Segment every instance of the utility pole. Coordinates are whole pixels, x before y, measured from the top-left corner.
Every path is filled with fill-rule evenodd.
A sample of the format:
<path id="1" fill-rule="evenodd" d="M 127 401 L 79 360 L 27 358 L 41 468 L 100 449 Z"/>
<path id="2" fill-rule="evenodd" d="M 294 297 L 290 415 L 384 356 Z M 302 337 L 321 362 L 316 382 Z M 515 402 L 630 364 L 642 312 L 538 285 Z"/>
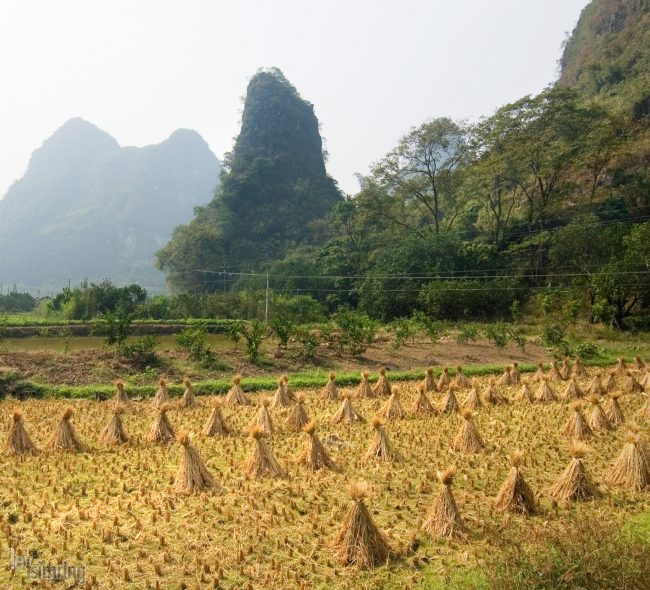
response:
<path id="1" fill-rule="evenodd" d="M 226 288 L 226 265 L 224 262 L 223 267 L 223 291 L 225 294 Z"/>
<path id="2" fill-rule="evenodd" d="M 267 272 L 266 277 L 266 287 L 265 308 L 265 323 L 268 323 L 269 305 L 269 275 Z"/>

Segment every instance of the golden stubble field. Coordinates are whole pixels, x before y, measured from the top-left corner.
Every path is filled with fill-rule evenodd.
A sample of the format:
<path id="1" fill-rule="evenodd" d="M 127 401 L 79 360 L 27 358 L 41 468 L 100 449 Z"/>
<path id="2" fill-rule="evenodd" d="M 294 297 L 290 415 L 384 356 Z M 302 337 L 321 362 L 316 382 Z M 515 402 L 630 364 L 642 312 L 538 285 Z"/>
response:
<path id="1" fill-rule="evenodd" d="M 306 411 L 317 423 L 317 434 L 339 469 L 311 472 L 295 460 L 310 436 L 286 430 L 284 422 L 291 409 L 269 409 L 276 432 L 265 439 L 288 476 L 281 479 L 251 479 L 241 466 L 253 442 L 246 428 L 268 394 L 249 394 L 252 406 L 222 406 L 223 417 L 234 432 L 231 436 L 210 438 L 201 433 L 216 398 L 201 395 L 195 408 L 180 408 L 176 399 L 167 415 L 177 434 L 186 430 L 217 483 L 215 490 L 188 495 L 177 494 L 173 485 L 182 449 L 177 441 L 163 447 L 144 439 L 156 415 L 151 400 L 133 401 L 121 419 L 131 441 L 109 449 L 99 442 L 100 433 L 112 417 L 110 402 L 53 400 L 3 401 L 0 405 L 1 425 L 4 439 L 12 423 L 12 411 L 22 409 L 24 424 L 35 443 L 43 448 L 67 407 L 74 407 L 73 425 L 87 450 L 83 452 L 42 452 L 34 456 L 2 456 L 0 468 L 1 545 L 0 588 L 30 587 L 23 569 L 10 570 L 10 552 L 51 563 L 85 564 L 87 588 L 341 588 L 416 587 L 423 581 L 423 571 L 443 574 L 452 568 L 478 564 L 490 557 L 497 533 L 504 531 L 525 541 L 532 527 L 544 527 L 552 521 L 570 524 L 585 513 L 613 520 L 649 508 L 650 494 L 607 486 L 606 473 L 626 442 L 625 426 L 590 438 L 584 464 L 604 495 L 598 501 L 558 505 L 549 498 L 548 491 L 570 461 L 569 440 L 561 432 L 572 411 L 567 400 L 533 404 L 517 399 L 522 386 L 497 386 L 497 391 L 512 401 L 506 405 L 485 405 L 472 418 L 487 447 L 477 455 L 453 451 L 452 443 L 464 419 L 457 413 L 415 416 L 411 410 L 417 396 L 417 383 L 398 383 L 398 392 L 406 418 L 386 421 L 384 428 L 403 462 L 379 463 L 363 459 L 374 433 L 371 421 L 387 399 L 351 399 L 365 423 L 333 424 L 331 420 L 348 390 L 340 389 L 336 400 L 326 399 L 319 390 L 304 390 Z M 331 544 L 351 504 L 349 484 L 360 481 L 368 483 L 367 506 L 397 556 L 388 563 L 366 571 L 337 563 Z M 435 473 L 455 464 L 457 473 L 452 489 L 466 528 L 466 537 L 451 541 L 432 540 L 420 526 L 440 487 Z M 519 448 L 527 457 L 522 472 L 539 501 L 539 513 L 532 518 L 495 511 L 493 501 L 509 471 L 508 452 Z M 649 420 L 634 416 L 646 403 L 646 394 L 626 392 L 622 377 L 611 385 L 623 394 L 619 400 L 626 420 L 638 422 L 642 439 L 650 438 Z M 440 410 L 447 394 L 431 392 L 428 396 Z M 486 377 L 473 380 L 481 397 L 489 381 Z M 471 389 L 467 386 L 455 392 L 461 405 Z M 586 388 L 594 370 L 577 381 Z M 566 384 L 550 384 L 559 396 Z M 588 418 L 591 404 L 584 400 L 585 414 Z M 531 382 L 533 396 L 539 385 Z"/>

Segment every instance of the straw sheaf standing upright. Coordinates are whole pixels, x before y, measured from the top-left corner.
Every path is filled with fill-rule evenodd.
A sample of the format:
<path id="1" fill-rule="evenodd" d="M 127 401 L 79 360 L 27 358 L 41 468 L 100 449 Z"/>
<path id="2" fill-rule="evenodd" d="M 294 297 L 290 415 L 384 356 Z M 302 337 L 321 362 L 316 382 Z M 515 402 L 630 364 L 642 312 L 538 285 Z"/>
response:
<path id="1" fill-rule="evenodd" d="M 444 391 L 451 385 L 451 380 L 449 375 L 449 371 L 448 367 L 444 367 L 442 372 L 438 380 L 437 385 L 437 391 Z"/>
<path id="2" fill-rule="evenodd" d="M 465 453 L 477 453 L 482 451 L 485 446 L 472 419 L 472 412 L 469 410 L 461 410 L 462 423 L 453 444 L 453 448 L 457 451 Z"/>
<path id="3" fill-rule="evenodd" d="M 650 489 L 650 457 L 647 456 L 645 448 L 640 439 L 637 426 L 631 426 L 626 443 L 620 454 L 614 463 L 608 475 L 607 480 L 611 485 L 623 486 L 638 492 Z"/>
<path id="4" fill-rule="evenodd" d="M 590 414 L 588 423 L 593 432 L 601 432 L 610 431 L 612 427 L 600 403 L 600 399 L 596 396 L 591 396 L 590 401 L 592 405 L 592 410 Z"/>
<path id="5" fill-rule="evenodd" d="M 310 420 L 305 407 L 305 394 L 298 394 L 296 402 L 285 421 L 285 427 L 289 430 L 296 432 L 300 432 L 303 428 Z"/>
<path id="6" fill-rule="evenodd" d="M 112 412 L 113 414 L 111 419 L 100 435 L 100 441 L 106 445 L 122 445 L 127 443 L 129 439 L 126 433 L 120 416 L 125 412 L 124 406 L 115 406 Z"/>
<path id="7" fill-rule="evenodd" d="M 188 494 L 207 490 L 215 487 L 215 480 L 206 467 L 198 452 L 191 444 L 190 438 L 188 433 L 182 433 L 179 437 L 179 442 L 182 448 L 181 453 L 181 457 L 176 476 L 174 486 L 175 491 L 179 493 Z"/>
<path id="8" fill-rule="evenodd" d="M 282 377 L 286 394 L 290 400 L 290 401 L 294 402 L 296 401 L 296 397 L 290 384 L 288 375 L 284 374 Z"/>
<path id="9" fill-rule="evenodd" d="M 337 411 L 332 417 L 332 423 L 342 423 L 365 422 L 365 420 L 353 407 L 351 399 L 351 394 L 345 392 L 343 401 Z"/>
<path id="10" fill-rule="evenodd" d="M 538 366 L 537 370 L 533 376 L 532 379 L 533 382 L 538 382 L 542 380 L 546 375 L 545 376 L 544 366 L 542 362 L 539 362 L 537 366 Z"/>
<path id="11" fill-rule="evenodd" d="M 402 459 L 401 455 L 394 449 L 383 426 L 383 422 L 380 418 L 376 417 L 372 421 L 372 426 L 374 430 L 373 438 L 364 457 L 365 460 L 369 460 L 385 462 L 400 462 Z"/>
<path id="12" fill-rule="evenodd" d="M 125 386 L 123 381 L 120 379 L 115 382 L 116 392 L 112 400 L 115 406 L 129 406 L 130 402 L 127 392 L 125 390 Z"/>
<path id="13" fill-rule="evenodd" d="M 646 398 L 645 402 L 638 412 L 637 411 L 636 417 L 644 421 L 650 421 L 650 395 L 646 394 Z"/>
<path id="14" fill-rule="evenodd" d="M 560 369 L 560 375 L 562 379 L 566 381 L 570 378 L 571 374 L 571 369 L 569 361 L 569 358 L 565 356 L 563 360 L 563 363 L 561 368 Z"/>
<path id="15" fill-rule="evenodd" d="M 369 374 L 366 370 L 361 373 L 361 380 L 358 387 L 357 391 L 357 395 L 360 399 L 369 398 L 373 397 L 373 393 L 372 388 L 369 381 Z"/>
<path id="16" fill-rule="evenodd" d="M 584 465 L 583 460 L 587 449 L 582 443 L 574 442 L 571 446 L 570 451 L 573 457 L 571 461 L 555 484 L 550 488 L 549 493 L 550 497 L 558 501 L 582 501 L 599 498 L 602 495 L 591 479 Z"/>
<path id="17" fill-rule="evenodd" d="M 190 378 L 184 378 L 183 382 L 185 386 L 185 391 L 180 403 L 180 407 L 185 408 L 190 408 L 195 407 L 199 405 L 194 394 L 192 384 Z"/>
<path id="18" fill-rule="evenodd" d="M 307 435 L 307 439 L 304 447 L 298 458 L 298 462 L 302 465 L 312 470 L 327 469 L 336 469 L 336 465 L 329 455 L 316 433 L 316 423 L 312 420 L 302 429 Z"/>
<path id="19" fill-rule="evenodd" d="M 456 375 L 453 382 L 456 388 L 460 390 L 471 386 L 470 380 L 463 371 L 463 367 L 459 365 L 456 369 Z"/>
<path id="20" fill-rule="evenodd" d="M 258 410 L 249 425 L 249 429 L 255 426 L 259 426 L 263 433 L 268 434 L 274 434 L 274 426 L 268 409 L 271 403 L 271 400 L 264 398 Z"/>
<path id="21" fill-rule="evenodd" d="M 492 405 L 500 405 L 508 403 L 508 399 L 499 392 L 496 387 L 494 378 L 490 378 L 490 379 L 483 393 L 483 398 L 486 403 Z"/>
<path id="22" fill-rule="evenodd" d="M 68 407 L 64 412 L 54 432 L 45 447 L 49 450 L 56 451 L 61 450 L 80 451 L 84 451 L 84 446 L 78 437 L 71 422 L 71 419 L 74 413 L 72 408 Z"/>
<path id="23" fill-rule="evenodd" d="M 582 413 L 580 401 L 571 403 L 571 408 L 572 412 L 570 417 L 564 427 L 563 434 L 569 438 L 581 441 L 592 437 L 593 433 Z"/>
<path id="24" fill-rule="evenodd" d="M 622 425 L 625 421 L 625 419 L 619 402 L 620 392 L 612 392 L 605 408 L 605 413 L 610 424 L 614 427 Z"/>
<path id="25" fill-rule="evenodd" d="M 451 467 L 446 470 L 437 474 L 441 484 L 439 492 L 427 514 L 421 527 L 430 535 L 435 538 L 446 539 L 452 539 L 464 536 L 464 524 L 451 489 L 452 484 L 456 473 L 456 467 Z"/>
<path id="26" fill-rule="evenodd" d="M 446 397 L 442 401 L 441 408 L 441 412 L 445 414 L 450 414 L 458 412 L 460 407 L 455 391 L 456 390 L 455 386 L 450 385 L 447 389 Z"/>
<path id="27" fill-rule="evenodd" d="M 203 434 L 210 437 L 221 436 L 227 436 L 231 434 L 231 430 L 227 425 L 221 411 L 221 403 L 218 399 L 214 404 L 213 408 L 203 429 Z"/>
<path id="28" fill-rule="evenodd" d="M 578 378 L 586 374 L 586 370 L 582 362 L 580 357 L 577 357 L 571 370 L 571 376 Z"/>
<path id="29" fill-rule="evenodd" d="M 513 385 L 517 385 L 521 383 L 521 374 L 518 368 L 518 362 L 514 362 L 511 369 L 510 374 L 513 381 Z"/>
<path id="30" fill-rule="evenodd" d="M 523 464 L 524 454 L 520 451 L 515 451 L 510 454 L 511 469 L 495 500 L 495 508 L 498 510 L 523 514 L 528 515 L 534 514 L 536 510 L 535 496 L 530 487 L 524 479 L 520 469 Z"/>
<path id="31" fill-rule="evenodd" d="M 392 388 L 390 383 L 386 375 L 386 369 L 381 367 L 379 378 L 373 390 L 374 397 L 387 397 L 391 395 Z"/>
<path id="32" fill-rule="evenodd" d="M 293 403 L 290 397 L 289 397 L 287 389 L 286 390 L 284 379 L 281 377 L 277 380 L 278 386 L 275 393 L 271 407 L 275 409 L 282 408 L 291 407 Z"/>
<path id="33" fill-rule="evenodd" d="M 149 442 L 160 444 L 166 444 L 175 439 L 175 432 L 167 416 L 167 413 L 170 408 L 170 404 L 164 404 L 158 408 L 157 414 L 146 437 Z"/>
<path id="34" fill-rule="evenodd" d="M 412 411 L 416 415 L 424 416 L 431 415 L 435 415 L 436 411 L 434 407 L 427 396 L 424 384 L 420 383 L 418 386 L 418 394 L 413 405 Z"/>
<path id="35" fill-rule="evenodd" d="M 389 398 L 382 407 L 378 413 L 378 416 L 386 420 L 396 420 L 405 418 L 406 414 L 401 405 L 399 397 L 399 392 L 397 387 L 393 387 L 393 390 Z"/>
<path id="36" fill-rule="evenodd" d="M 333 542 L 333 547 L 338 560 L 341 564 L 363 568 L 369 568 L 386 563 L 390 558 L 391 550 L 384 535 L 375 524 L 364 500 L 367 493 L 365 487 L 354 483 L 351 487 L 352 504 L 345 517 L 341 527 Z"/>
<path id="37" fill-rule="evenodd" d="M 483 406 L 480 396 L 477 391 L 476 387 L 472 387 L 472 388 L 462 404 L 462 409 L 467 409 L 471 411 L 475 411 L 481 409 Z"/>
<path id="38" fill-rule="evenodd" d="M 22 414 L 20 410 L 15 410 L 12 415 L 12 423 L 8 435 L 7 443 L 6 447 L 9 454 L 18 455 L 31 454 L 35 454 L 39 452 L 38 448 L 33 442 L 26 429 L 23 420 Z"/>
<path id="39" fill-rule="evenodd" d="M 537 392 L 536 397 L 536 401 L 541 402 L 549 402 L 556 401 L 556 397 L 554 392 L 549 383 L 547 378 L 544 378 L 540 383 Z"/>
<path id="40" fill-rule="evenodd" d="M 626 371 L 623 377 L 622 382 L 622 388 L 625 392 L 632 393 L 639 393 L 643 392 L 644 388 L 642 384 L 638 381 L 630 371 Z"/>
<path id="41" fill-rule="evenodd" d="M 605 391 L 601 380 L 601 376 L 598 371 L 592 378 L 586 388 L 585 393 L 590 396 L 596 395 L 601 395 L 605 393 Z"/>
<path id="42" fill-rule="evenodd" d="M 613 373 L 617 375 L 624 375 L 627 370 L 627 365 L 625 360 L 623 357 L 619 357 L 615 366 L 613 369 Z"/>
<path id="43" fill-rule="evenodd" d="M 158 408 L 165 404 L 170 403 L 171 400 L 167 385 L 167 381 L 162 377 L 159 381 L 159 387 L 154 397 L 152 402 L 154 407 Z"/>
<path id="44" fill-rule="evenodd" d="M 271 450 L 267 445 L 264 439 L 265 434 L 259 426 L 256 425 L 251 428 L 250 433 L 253 440 L 253 446 L 243 464 L 243 469 L 250 476 L 256 479 L 268 477 L 274 478 L 285 477 L 286 474 L 277 461 Z"/>
<path id="45" fill-rule="evenodd" d="M 434 375 L 434 369 L 430 367 L 426 369 L 426 370 L 424 379 L 422 383 L 425 389 L 425 393 L 433 392 L 437 391 L 436 383 Z"/>
<path id="46" fill-rule="evenodd" d="M 562 395 L 562 399 L 565 400 L 577 399 L 582 398 L 584 394 L 577 382 L 575 377 L 573 375 L 568 381 Z"/>
<path id="47" fill-rule="evenodd" d="M 250 405 L 250 401 L 243 390 L 241 386 L 241 376 L 238 375 L 233 378 L 233 383 L 228 393 L 225 398 L 225 403 L 232 405 Z"/>
<path id="48" fill-rule="evenodd" d="M 519 393 L 516 400 L 531 403 L 535 402 L 534 401 L 533 395 L 527 382 L 523 382 Z"/>
<path id="49" fill-rule="evenodd" d="M 510 386 L 514 384 L 512 374 L 512 370 L 511 366 L 506 366 L 502 374 L 496 382 L 497 385 L 502 386 Z"/>
<path id="50" fill-rule="evenodd" d="M 547 377 L 549 381 L 557 383 L 563 380 L 562 376 L 557 364 L 557 361 L 553 360 L 551 366 L 551 368 Z"/>
<path id="51" fill-rule="evenodd" d="M 329 375 L 328 381 L 323 390 L 322 391 L 322 398 L 330 400 L 334 400 L 338 398 L 338 390 L 336 382 L 336 375 L 332 371 Z"/>
<path id="52" fill-rule="evenodd" d="M 633 369 L 637 371 L 638 372 L 644 372 L 646 368 L 646 366 L 644 362 L 641 358 L 641 357 L 637 355 L 634 359 L 633 365 Z"/>

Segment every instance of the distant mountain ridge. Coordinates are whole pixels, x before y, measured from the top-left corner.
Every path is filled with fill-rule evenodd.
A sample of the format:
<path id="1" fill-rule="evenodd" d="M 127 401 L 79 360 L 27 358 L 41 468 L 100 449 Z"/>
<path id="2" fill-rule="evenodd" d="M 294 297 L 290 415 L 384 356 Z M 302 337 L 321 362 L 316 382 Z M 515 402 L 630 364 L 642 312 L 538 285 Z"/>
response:
<path id="1" fill-rule="evenodd" d="M 219 178 L 221 164 L 201 136 L 195 130 L 179 129 L 161 143 L 140 148 L 120 146 L 113 137 L 83 119 L 75 118 L 68 121 L 34 152 L 25 175 L 13 184 L 0 202 L 0 281 L 27 289 L 58 289 L 70 279 L 74 284 L 85 278 L 96 282 L 108 277 L 117 283 L 138 282 L 155 290 L 164 287 L 163 275 L 154 266 L 154 253 L 168 241 L 174 227 L 191 220 L 195 207 L 210 202 Z"/>

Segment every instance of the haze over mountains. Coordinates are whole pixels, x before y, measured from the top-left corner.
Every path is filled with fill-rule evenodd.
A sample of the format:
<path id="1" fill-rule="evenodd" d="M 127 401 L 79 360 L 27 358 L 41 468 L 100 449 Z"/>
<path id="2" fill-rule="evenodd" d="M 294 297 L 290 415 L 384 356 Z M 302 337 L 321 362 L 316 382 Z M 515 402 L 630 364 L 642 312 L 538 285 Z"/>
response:
<path id="1" fill-rule="evenodd" d="M 68 121 L 34 152 L 24 177 L 14 183 L 0 203 L 0 281 L 24 289 L 58 290 L 70 280 L 73 284 L 85 279 L 97 282 L 109 276 L 116 283 L 137 282 L 153 291 L 164 289 L 164 275 L 154 267 L 154 253 L 168 242 L 174 227 L 191 220 L 195 206 L 208 203 L 218 182 L 221 165 L 199 133 L 181 128 L 160 144 L 143 147 L 120 147 L 113 137 L 83 119 L 76 118 Z"/>

